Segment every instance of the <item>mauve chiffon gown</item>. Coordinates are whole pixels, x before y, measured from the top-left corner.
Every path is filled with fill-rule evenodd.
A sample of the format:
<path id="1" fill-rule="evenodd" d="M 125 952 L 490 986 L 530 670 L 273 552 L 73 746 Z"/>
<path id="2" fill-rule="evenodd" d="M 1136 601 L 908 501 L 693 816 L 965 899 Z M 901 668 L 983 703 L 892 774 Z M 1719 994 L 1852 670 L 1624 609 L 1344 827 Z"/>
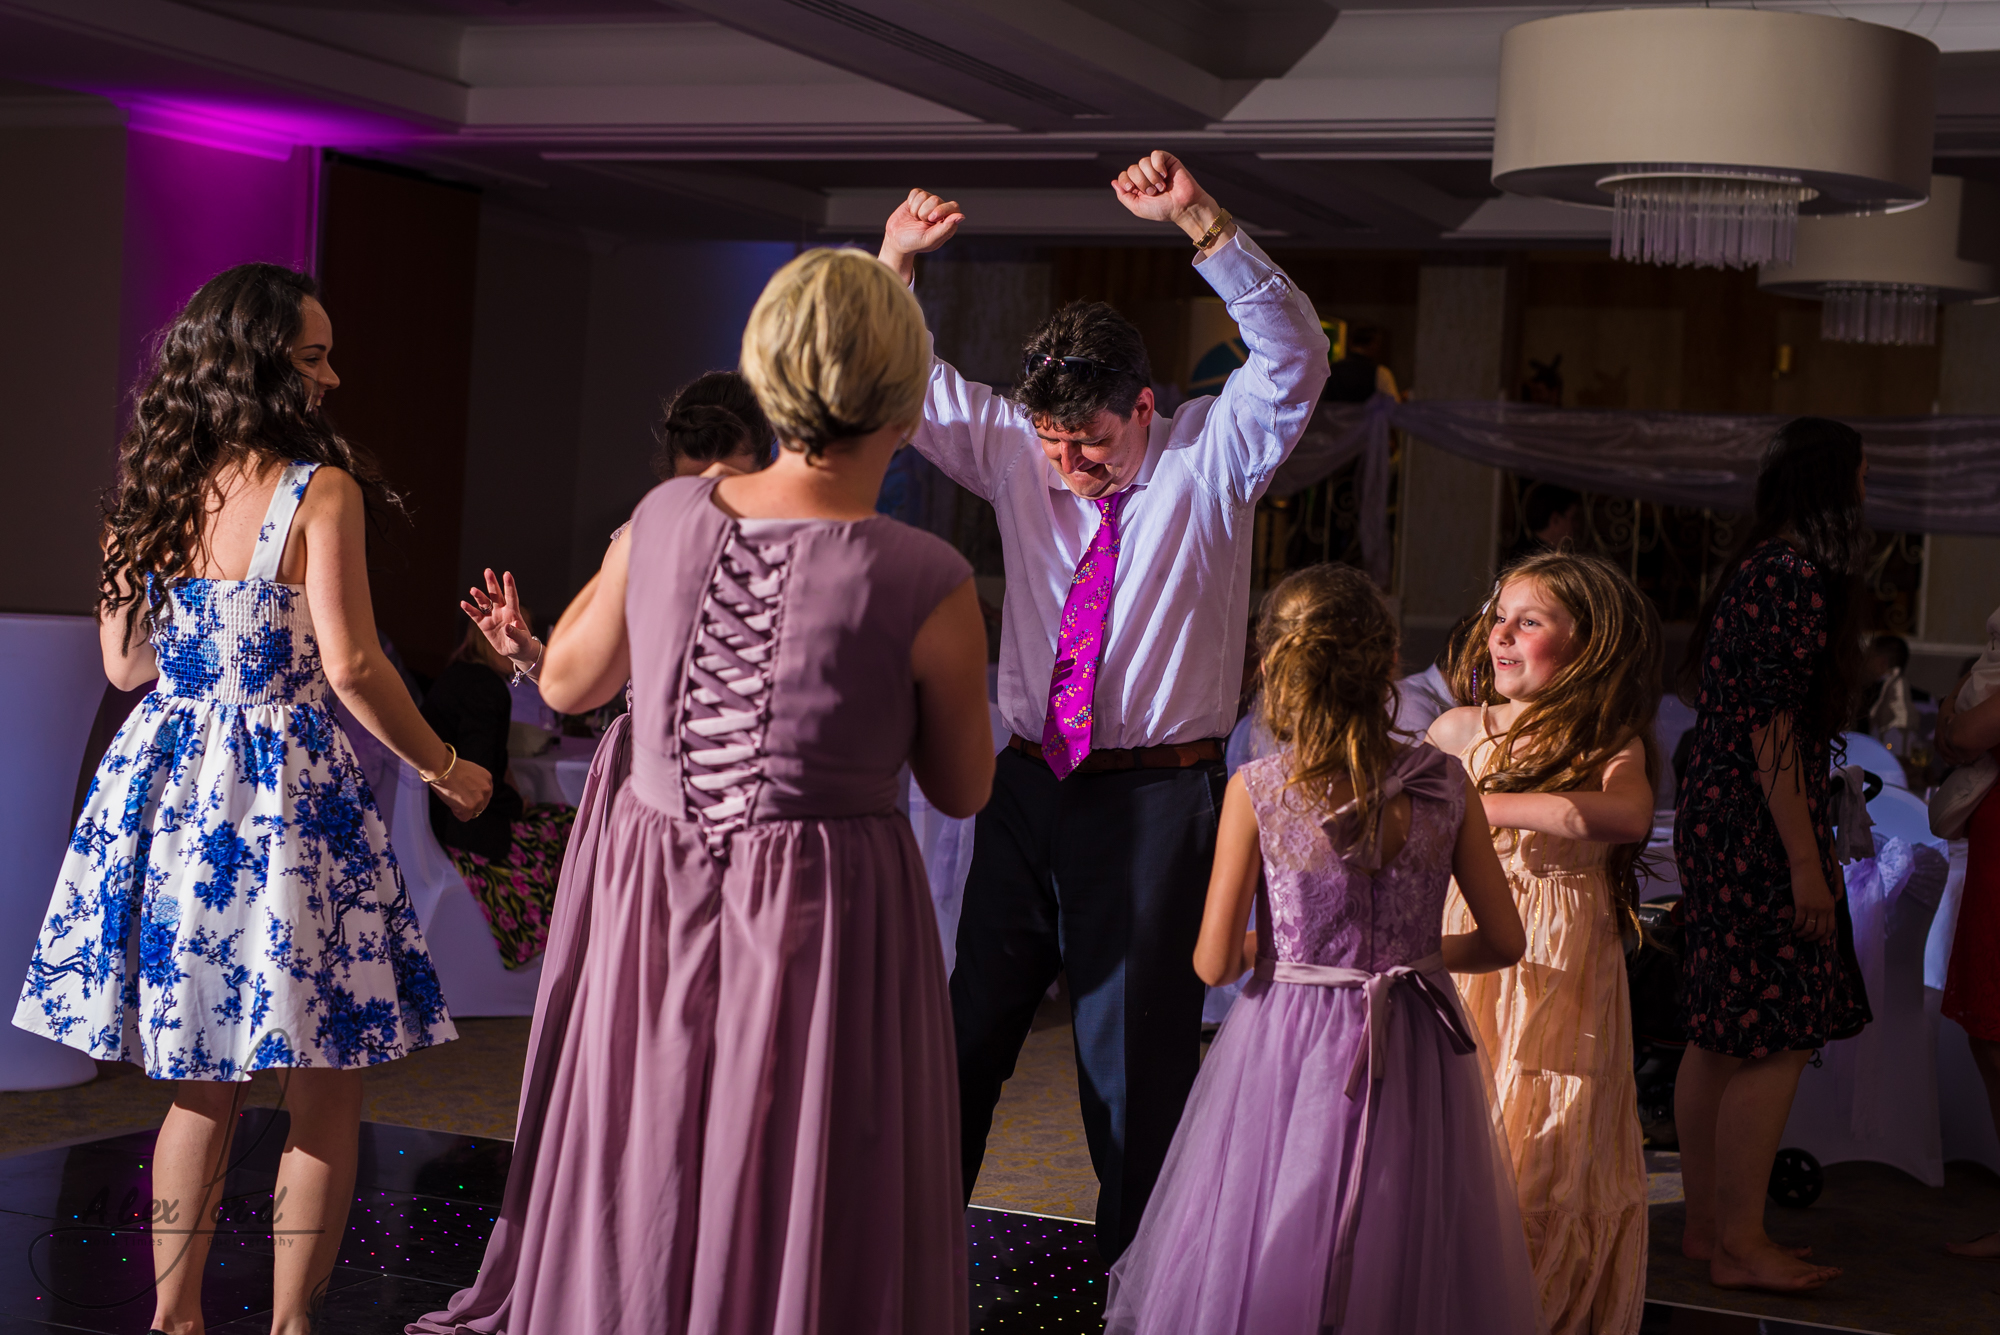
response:
<path id="1" fill-rule="evenodd" d="M 1405 845 L 1377 872 L 1352 865 L 1336 851 L 1323 818 L 1287 789 L 1289 750 L 1239 769 L 1256 813 L 1263 866 L 1257 971 L 1226 1019 L 1202 1067 L 1135 1240 L 1111 1271 L 1107 1323 L 1109 1335 L 1317 1335 L 1326 1329 L 1363 1335 L 1442 1332 L 1535 1335 L 1544 1331 L 1506 1152 L 1490 1110 L 1488 1080 L 1440 957 L 1443 908 L 1467 792 L 1460 762 L 1423 743 L 1402 750 L 1384 779 L 1383 794 L 1410 793 L 1411 821 Z"/>
<path id="2" fill-rule="evenodd" d="M 966 1331 L 969 1315 L 953 1041 L 946 979 L 922 861 L 896 796 L 918 725 L 909 654 L 918 628 L 971 569 L 945 542 L 884 517 L 858 521 L 734 521 L 712 502 L 713 480 L 687 478 L 656 487 L 634 515 L 626 611 L 633 675 L 633 711 L 599 749 L 559 888 L 529 1052 L 509 1183 L 477 1282 L 409 1332 L 525 1335 L 766 1335 Z"/>

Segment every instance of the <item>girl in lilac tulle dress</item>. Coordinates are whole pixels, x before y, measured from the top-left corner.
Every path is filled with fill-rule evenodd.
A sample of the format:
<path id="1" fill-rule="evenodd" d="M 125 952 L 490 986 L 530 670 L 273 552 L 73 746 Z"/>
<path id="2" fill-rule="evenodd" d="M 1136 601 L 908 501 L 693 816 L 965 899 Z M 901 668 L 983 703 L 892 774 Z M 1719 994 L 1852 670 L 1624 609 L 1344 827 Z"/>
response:
<path id="1" fill-rule="evenodd" d="M 1448 974 L 1503 969 L 1522 956 L 1525 936 L 1469 783 L 1457 759 L 1390 732 L 1397 633 L 1382 599 L 1359 571 L 1324 565 L 1291 575 L 1269 595 L 1260 631 L 1266 722 L 1282 750 L 1243 767 L 1228 786 L 1195 968 L 1211 985 L 1254 971 L 1206 1059 L 1135 1241 L 1111 1272 L 1107 1327 L 1115 1335 L 1311 1335 L 1324 1329 L 1375 1333 L 1477 1330 L 1484 1335 L 1530 1335 L 1543 1329 L 1508 1160 L 1489 1110 L 1487 1077 Z M 1442 938 L 1442 905 L 1454 875 L 1472 909 L 1476 931 Z M 1244 935 L 1252 900 L 1258 900 L 1258 935 Z"/>

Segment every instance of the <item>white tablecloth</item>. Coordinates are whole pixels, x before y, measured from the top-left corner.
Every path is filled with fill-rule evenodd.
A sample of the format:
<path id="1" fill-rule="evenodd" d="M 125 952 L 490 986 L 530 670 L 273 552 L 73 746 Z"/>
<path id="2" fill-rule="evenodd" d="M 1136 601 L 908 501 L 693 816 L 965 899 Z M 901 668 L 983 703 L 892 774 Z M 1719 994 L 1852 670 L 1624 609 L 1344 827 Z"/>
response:
<path id="1" fill-rule="evenodd" d="M 430 825 L 427 790 L 412 768 L 397 760 L 392 799 L 385 800 L 379 788 L 376 795 L 390 828 L 390 836 L 450 1015 L 457 1017 L 532 1015 L 540 980 L 541 960 L 515 970 L 506 969 L 483 914 Z"/>
<path id="2" fill-rule="evenodd" d="M 578 805 L 597 746 L 596 739 L 562 736 L 551 750 L 530 758 L 510 757 L 509 778 L 528 805 L 547 804 Z"/>
<path id="3" fill-rule="evenodd" d="M 0 926 L 0 1006 L 0 1090 L 52 1089 L 93 1079 L 97 1067 L 87 1054 L 13 1027 L 10 1020 L 52 896 L 71 831 L 71 807 L 84 748 L 106 686 L 94 618 L 78 616 L 0 615 L 0 738 L 4 738 L 4 763 L 0 763 Z"/>
<path id="4" fill-rule="evenodd" d="M 902 776 L 905 789 L 904 806 L 923 857 L 948 975 L 955 961 L 955 940 L 972 853 L 975 817 L 959 819 L 943 815 L 930 806 L 906 766 Z M 1011 733 L 1001 719 L 996 705 L 989 699 L 989 725 L 996 754 L 1004 748 Z"/>

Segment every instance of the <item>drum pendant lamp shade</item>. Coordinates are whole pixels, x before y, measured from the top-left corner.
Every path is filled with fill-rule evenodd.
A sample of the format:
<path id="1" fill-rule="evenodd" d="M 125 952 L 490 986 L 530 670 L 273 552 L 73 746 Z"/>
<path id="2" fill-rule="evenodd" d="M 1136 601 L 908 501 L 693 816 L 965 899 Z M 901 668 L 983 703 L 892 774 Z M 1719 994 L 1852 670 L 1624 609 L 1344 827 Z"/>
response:
<path id="1" fill-rule="evenodd" d="M 1801 219 L 1791 263 L 1761 268 L 1759 288 L 1782 295 L 1820 299 L 1824 302 L 1821 337 L 1831 341 L 1930 345 L 1935 339 L 1935 312 L 1940 303 L 1981 299 L 1995 293 L 2000 244 L 2000 191 L 1984 183 L 1943 175 L 1932 177 L 1929 204 L 1895 214 Z"/>
<path id="2" fill-rule="evenodd" d="M 1653 8 L 1580 12 L 1523 23 L 1503 35 L 1492 180 L 1507 192 L 1615 209 L 1612 255 L 1655 263 L 1737 267 L 1789 260 L 1798 216 L 1887 212 L 1921 205 L 1929 190 L 1938 49 L 1926 39 L 1880 25 L 1803 13 L 1737 9 Z"/>

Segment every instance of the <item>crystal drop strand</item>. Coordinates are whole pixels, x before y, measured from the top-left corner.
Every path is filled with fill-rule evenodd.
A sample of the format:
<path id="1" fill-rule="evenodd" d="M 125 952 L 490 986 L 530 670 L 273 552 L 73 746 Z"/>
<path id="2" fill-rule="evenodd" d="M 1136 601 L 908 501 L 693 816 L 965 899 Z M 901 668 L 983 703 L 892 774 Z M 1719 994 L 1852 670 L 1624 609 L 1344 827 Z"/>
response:
<path id="1" fill-rule="evenodd" d="M 1607 183 L 1615 202 L 1611 253 L 1617 258 L 1657 264 L 1733 267 L 1790 262 L 1800 202 L 1812 194 L 1799 183 L 1711 176 L 1637 176 Z"/>
<path id="2" fill-rule="evenodd" d="M 1935 289 L 1918 285 L 1844 284 L 1828 286 L 1823 302 L 1821 337 L 1829 341 L 1875 344 L 1924 345 L 1934 344 L 1937 298 Z"/>

